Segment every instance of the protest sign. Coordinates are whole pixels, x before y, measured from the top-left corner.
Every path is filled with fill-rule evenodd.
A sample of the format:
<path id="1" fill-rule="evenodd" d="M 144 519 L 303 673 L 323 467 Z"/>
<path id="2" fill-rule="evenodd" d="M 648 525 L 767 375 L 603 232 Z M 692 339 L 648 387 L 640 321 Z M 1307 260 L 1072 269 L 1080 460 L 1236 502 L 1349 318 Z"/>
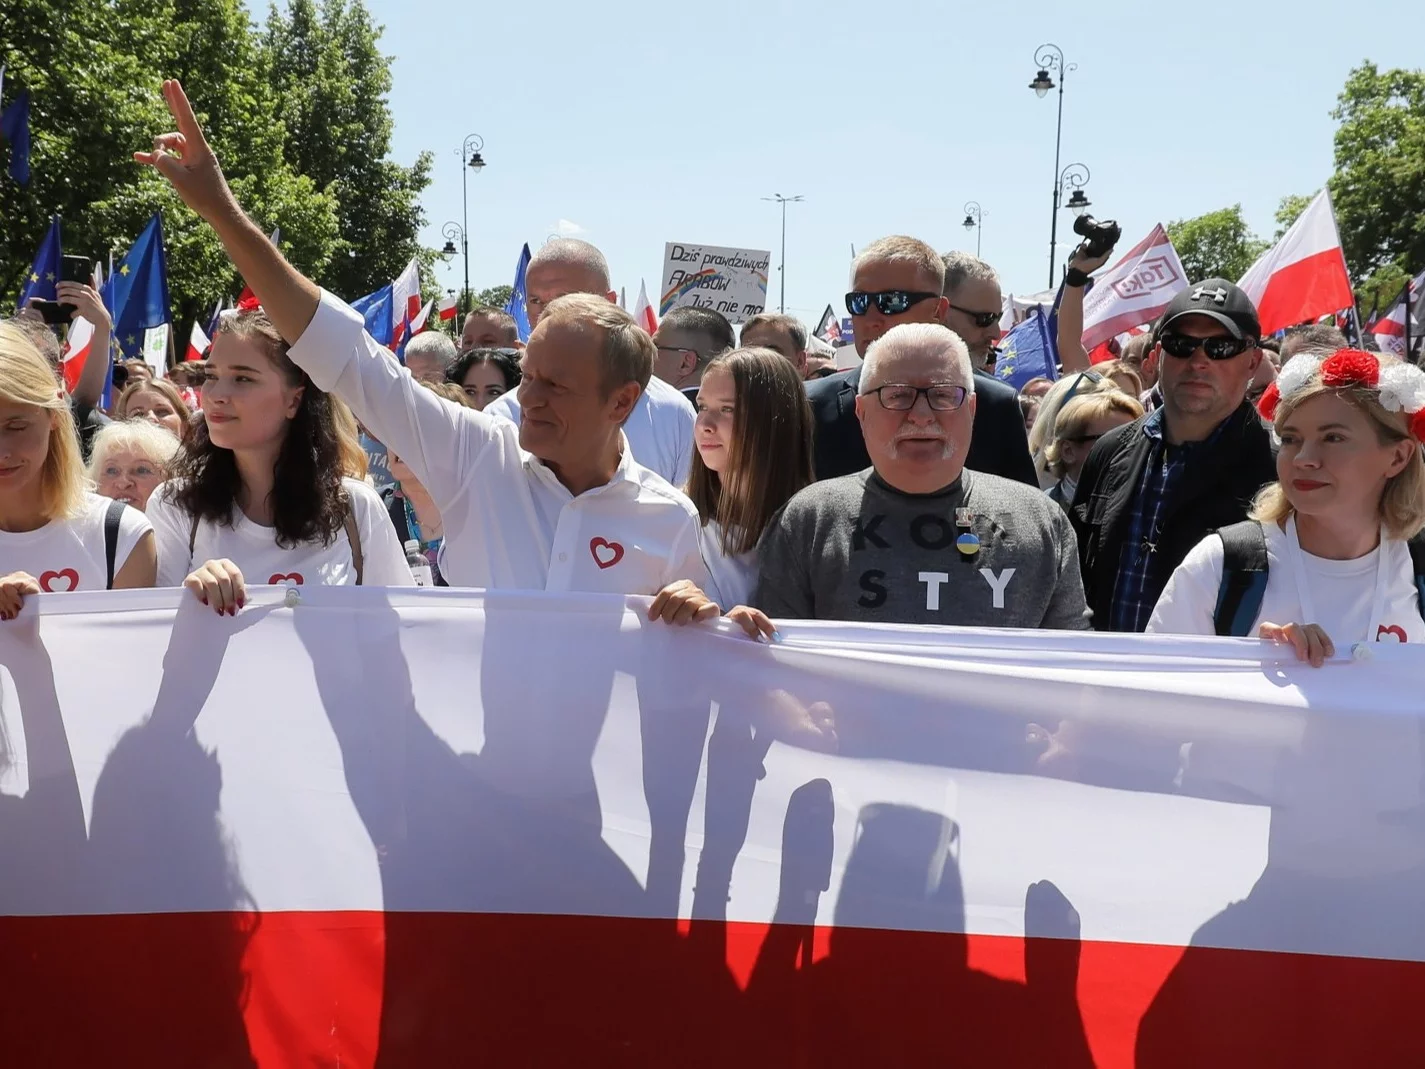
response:
<path id="1" fill-rule="evenodd" d="M 732 324 L 740 324 L 765 310 L 770 252 L 669 242 L 665 247 L 659 318 L 676 308 L 689 306 L 709 308 L 723 314 Z"/>

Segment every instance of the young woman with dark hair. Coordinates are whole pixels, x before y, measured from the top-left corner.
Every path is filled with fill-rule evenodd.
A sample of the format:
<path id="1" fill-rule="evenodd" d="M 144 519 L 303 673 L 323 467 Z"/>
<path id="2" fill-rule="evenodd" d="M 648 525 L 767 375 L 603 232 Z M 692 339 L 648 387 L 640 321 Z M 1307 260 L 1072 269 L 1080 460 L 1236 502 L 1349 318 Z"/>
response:
<path id="1" fill-rule="evenodd" d="M 758 573 L 756 546 L 770 518 L 795 494 L 812 482 L 812 415 L 800 374 L 792 363 L 773 350 L 744 347 L 714 358 L 707 366 L 698 389 L 693 461 L 687 491 L 702 518 L 701 549 L 716 588 L 708 593 L 725 609 L 748 602 Z"/>
<path id="2" fill-rule="evenodd" d="M 378 494 L 362 482 L 346 477 L 340 430 L 332 402 L 287 356 L 287 345 L 259 308 L 223 316 L 210 356 L 202 392 L 203 413 L 174 465 L 171 480 L 154 492 L 147 509 L 159 546 L 158 586 L 184 585 L 219 613 L 234 614 L 245 602 L 245 582 L 336 585 L 409 586 L 413 579 Z"/>
<path id="3" fill-rule="evenodd" d="M 472 407 L 481 410 L 502 395 L 515 389 L 520 383 L 522 376 L 518 350 L 508 349 L 476 348 L 462 353 L 447 373 L 447 381 L 463 389 Z"/>

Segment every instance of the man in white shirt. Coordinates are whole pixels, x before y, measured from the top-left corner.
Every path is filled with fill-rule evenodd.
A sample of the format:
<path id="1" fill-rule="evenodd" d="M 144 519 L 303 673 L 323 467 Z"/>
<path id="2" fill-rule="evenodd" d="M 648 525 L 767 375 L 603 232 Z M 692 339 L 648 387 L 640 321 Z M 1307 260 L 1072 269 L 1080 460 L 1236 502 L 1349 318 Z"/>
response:
<path id="1" fill-rule="evenodd" d="M 635 460 L 680 488 L 686 483 L 692 458 L 695 409 L 679 390 L 658 378 L 648 383 L 623 428 Z M 612 304 L 616 296 L 611 288 L 607 263 L 601 252 L 591 244 L 575 239 L 552 239 L 532 256 L 526 272 L 526 308 L 532 332 L 537 326 L 552 301 L 570 294 L 598 294 Z M 506 394 L 487 406 L 486 413 L 520 423 L 522 415 L 524 384 L 514 391 Z"/>
<path id="2" fill-rule="evenodd" d="M 441 568 L 453 586 L 662 595 L 655 606 L 666 620 L 681 622 L 717 613 L 701 595 L 668 596 L 667 587 L 704 586 L 708 575 L 698 550 L 698 513 L 685 496 L 632 458 L 622 429 L 652 376 L 653 343 L 625 312 L 601 298 L 574 295 L 550 303 L 530 339 L 523 366 L 527 421 L 522 428 L 455 404 L 418 385 L 394 356 L 365 333 L 361 316 L 290 266 L 236 203 L 178 82 L 165 82 L 164 94 L 181 131 L 154 139 L 155 150 L 135 157 L 158 168 L 188 205 L 208 221 L 279 331 L 291 341 L 290 357 L 318 386 L 343 398 L 362 422 L 409 466 L 433 497 L 445 521 Z"/>

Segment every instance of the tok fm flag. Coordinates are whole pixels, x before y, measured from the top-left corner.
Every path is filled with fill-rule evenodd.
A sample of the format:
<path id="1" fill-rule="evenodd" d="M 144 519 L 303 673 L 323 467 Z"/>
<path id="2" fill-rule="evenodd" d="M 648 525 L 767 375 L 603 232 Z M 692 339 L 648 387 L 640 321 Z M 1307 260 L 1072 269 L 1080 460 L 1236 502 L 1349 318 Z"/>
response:
<path id="1" fill-rule="evenodd" d="M 647 294 L 645 281 L 641 278 L 639 295 L 634 314 L 634 318 L 638 325 L 651 335 L 657 328 L 657 319 Z"/>
<path id="2" fill-rule="evenodd" d="M 1032 379 L 1041 377 L 1053 380 L 1058 378 L 1055 356 L 1056 347 L 1052 344 L 1048 321 L 1039 308 L 1035 309 L 1001 341 L 994 369 L 995 377 L 1018 390 Z"/>
<path id="3" fill-rule="evenodd" d="M 19 300 L 18 310 L 23 311 L 31 299 L 56 301 L 56 289 L 61 257 L 61 218 L 56 215 L 52 219 L 29 271 L 25 276 Z"/>
<path id="4" fill-rule="evenodd" d="M 1092 287 L 1084 298 L 1084 327 L 1082 341 L 1084 348 L 1091 351 L 1125 331 L 1152 321 L 1168 306 L 1174 296 L 1187 287 L 1188 281 L 1177 253 L 1164 227 L 1158 223 L 1150 233 L 1107 271 L 1095 279 Z"/>
<path id="5" fill-rule="evenodd" d="M 113 270 L 105 286 L 106 304 L 112 315 L 114 340 L 122 355 L 127 358 L 144 356 L 145 332 L 169 322 L 169 293 L 160 214 L 156 212 L 130 250 Z"/>
<path id="6" fill-rule="evenodd" d="M 30 125 L 30 92 L 24 89 L 9 106 L 0 110 L 0 139 L 9 145 L 11 150 L 9 173 L 14 180 L 21 185 L 27 185 L 30 178 L 30 156 L 31 148 Z M 4 67 L 0 65 L 0 102 L 3 102 L 3 85 Z"/>
<path id="7" fill-rule="evenodd" d="M 1237 284 L 1256 305 L 1262 332 L 1267 334 L 1354 305 L 1354 298 L 1328 190 L 1323 188 L 1277 244 L 1262 255 Z"/>
<path id="8" fill-rule="evenodd" d="M 520 342 L 528 342 L 530 329 L 526 304 L 527 293 L 526 284 L 527 269 L 531 259 L 529 245 L 525 243 L 518 261 L 511 295 L 504 310 L 515 320 Z"/>
<path id="9" fill-rule="evenodd" d="M 448 295 L 440 300 L 436 308 L 438 317 L 441 322 L 447 322 L 454 319 L 457 313 L 457 298 L 453 295 Z"/>

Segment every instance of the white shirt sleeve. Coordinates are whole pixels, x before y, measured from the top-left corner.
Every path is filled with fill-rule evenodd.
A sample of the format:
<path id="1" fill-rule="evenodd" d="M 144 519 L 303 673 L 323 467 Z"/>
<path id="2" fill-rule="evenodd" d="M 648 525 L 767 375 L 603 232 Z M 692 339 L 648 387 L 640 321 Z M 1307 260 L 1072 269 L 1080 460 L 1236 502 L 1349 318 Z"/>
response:
<path id="1" fill-rule="evenodd" d="M 138 543 L 145 534 L 153 530 L 153 525 L 142 510 L 128 505 L 121 514 L 115 557 L 114 570 L 115 577 L 121 571 Z"/>
<path id="2" fill-rule="evenodd" d="M 363 553 L 363 585 L 374 587 L 409 587 L 414 585 L 414 580 L 392 523 L 380 496 L 365 484 L 349 478 L 342 481 L 349 495 Z"/>
<path id="3" fill-rule="evenodd" d="M 145 512 L 154 532 L 158 566 L 155 583 L 157 587 L 180 587 L 192 570 L 189 549 L 191 518 L 174 504 L 170 496 L 174 484 L 166 483 L 153 490 Z"/>
<path id="4" fill-rule="evenodd" d="M 1193 548 L 1171 577 L 1153 612 L 1146 629 L 1146 633 L 1195 635 L 1211 636 L 1215 634 L 1214 618 L 1224 565 L 1224 549 L 1220 536 L 1211 533 Z"/>
<path id="5" fill-rule="evenodd" d="M 390 351 L 379 345 L 365 330 L 362 317 L 337 298 L 323 290 L 318 310 L 300 338 L 289 348 L 290 359 L 308 373 L 317 386 L 342 398 L 369 432 L 406 463 L 431 494 L 441 511 L 457 500 L 481 451 L 494 437 L 492 420 L 477 411 L 448 401 L 418 384 Z"/>

